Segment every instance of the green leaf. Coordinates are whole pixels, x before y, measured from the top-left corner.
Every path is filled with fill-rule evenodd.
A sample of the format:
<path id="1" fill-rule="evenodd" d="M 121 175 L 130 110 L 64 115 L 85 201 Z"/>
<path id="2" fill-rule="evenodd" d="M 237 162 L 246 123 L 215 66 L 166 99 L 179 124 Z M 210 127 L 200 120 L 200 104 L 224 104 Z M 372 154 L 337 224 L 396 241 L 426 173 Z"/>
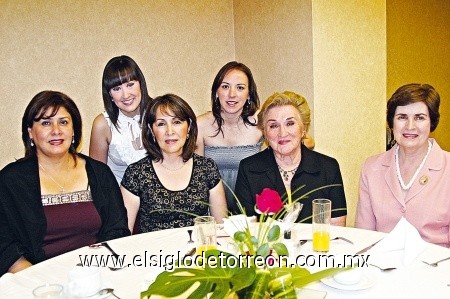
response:
<path id="1" fill-rule="evenodd" d="M 271 295 L 271 298 L 288 299 L 297 299 L 294 286 L 292 282 L 292 276 L 290 272 L 286 272 L 284 275 L 280 275 L 272 278 L 268 285 L 268 290 Z"/>
<path id="2" fill-rule="evenodd" d="M 245 232 L 241 231 L 237 231 L 234 235 L 234 240 L 239 241 L 237 242 L 242 242 L 246 240 L 247 238 L 247 234 L 246 236 Z"/>
<path id="3" fill-rule="evenodd" d="M 289 255 L 287 247 L 282 243 L 276 243 L 272 245 L 272 247 L 279 256 L 287 256 Z"/>
<path id="4" fill-rule="evenodd" d="M 262 244 L 257 250 L 256 254 L 260 256 L 266 257 L 268 256 L 270 252 L 270 248 L 268 244 L 266 243 L 264 244 Z"/>
<path id="5" fill-rule="evenodd" d="M 280 231 L 281 231 L 279 226 L 277 225 L 275 225 L 271 227 L 268 233 L 268 237 L 267 237 L 269 242 L 275 242 L 273 241 L 279 240 L 278 239 L 280 235 Z"/>
<path id="6" fill-rule="evenodd" d="M 300 269 L 304 270 L 308 272 L 307 274 L 303 271 L 299 271 L 292 275 L 293 277 L 293 282 L 295 286 L 295 287 L 300 288 L 310 283 L 315 282 L 327 277 L 332 276 L 340 272 L 345 271 L 352 269 L 352 268 L 353 267 L 349 266 L 345 268 L 331 268 L 317 272 L 312 274 L 308 271 L 305 269 L 297 267 L 299 269 Z"/>
<path id="7" fill-rule="evenodd" d="M 242 289 L 252 284 L 255 277 L 255 268 L 240 268 L 238 264 L 233 268 L 217 264 L 217 266 L 205 263 L 205 267 L 200 269 L 188 268 L 178 268 L 171 272 L 162 272 L 146 291 L 141 293 L 141 299 L 153 295 L 158 295 L 170 298 L 182 295 L 186 295 L 188 299 L 204 298 L 207 294 L 212 292 L 210 299 L 220 299 L 224 298 L 229 294 Z M 216 250 L 210 250 L 205 253 L 206 257 L 223 255 L 226 259 L 230 254 Z"/>
<path id="8" fill-rule="evenodd" d="M 268 289 L 268 284 L 271 278 L 270 272 L 266 270 L 262 269 L 257 269 L 256 271 L 256 275 L 254 279 L 254 283 L 248 288 L 246 290 L 244 299 L 261 299 L 265 298 L 267 287 Z"/>

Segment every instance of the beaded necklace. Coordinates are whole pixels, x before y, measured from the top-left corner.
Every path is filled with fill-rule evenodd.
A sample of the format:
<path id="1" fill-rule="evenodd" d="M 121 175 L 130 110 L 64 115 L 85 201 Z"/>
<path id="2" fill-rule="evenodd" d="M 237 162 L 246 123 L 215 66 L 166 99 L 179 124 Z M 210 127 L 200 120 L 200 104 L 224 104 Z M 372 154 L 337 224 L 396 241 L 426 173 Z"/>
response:
<path id="1" fill-rule="evenodd" d="M 287 181 L 289 180 L 289 174 L 291 174 L 293 176 L 298 168 L 298 166 L 291 170 L 285 170 L 279 166 L 277 162 L 278 170 L 279 168 L 280 173 L 286 182 Z"/>

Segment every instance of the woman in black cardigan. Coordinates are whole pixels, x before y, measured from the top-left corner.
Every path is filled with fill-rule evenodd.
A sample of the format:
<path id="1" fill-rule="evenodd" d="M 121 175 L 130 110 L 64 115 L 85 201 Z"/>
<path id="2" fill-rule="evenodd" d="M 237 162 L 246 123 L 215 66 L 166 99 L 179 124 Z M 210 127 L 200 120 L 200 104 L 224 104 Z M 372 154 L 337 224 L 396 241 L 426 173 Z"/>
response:
<path id="1" fill-rule="evenodd" d="M 75 104 L 67 95 L 52 91 L 44 91 L 37 94 L 27 106 L 22 121 L 22 137 L 25 147 L 25 157 L 6 166 L 0 173 L 0 275 L 9 272 L 16 272 L 49 258 L 90 244 L 129 235 L 126 212 L 118 185 L 108 166 L 75 151 L 81 142 L 82 123 L 79 111 Z"/>
<path id="2" fill-rule="evenodd" d="M 301 196 L 315 189 L 330 185 L 334 185 L 310 193 L 307 197 L 300 200 L 303 204 L 303 208 L 297 220 L 298 221 L 308 218 L 312 215 L 312 200 L 318 198 L 326 198 L 332 200 L 332 210 L 340 209 L 332 212 L 331 224 L 346 226 L 346 201 L 338 162 L 332 158 L 308 149 L 302 142 L 306 135 L 310 124 L 310 111 L 307 101 L 301 96 L 292 92 L 274 93 L 265 101 L 258 115 L 258 127 L 264 132 L 264 136 L 269 146 L 266 150 L 242 160 L 238 172 L 235 193 L 245 211 L 248 216 L 255 215 L 256 194 L 261 194 L 264 188 L 275 189 L 284 200 L 292 191 L 292 200 L 295 200 Z M 233 211 L 237 214 L 243 212 L 236 206 Z M 305 222 L 311 222 L 310 218 Z"/>

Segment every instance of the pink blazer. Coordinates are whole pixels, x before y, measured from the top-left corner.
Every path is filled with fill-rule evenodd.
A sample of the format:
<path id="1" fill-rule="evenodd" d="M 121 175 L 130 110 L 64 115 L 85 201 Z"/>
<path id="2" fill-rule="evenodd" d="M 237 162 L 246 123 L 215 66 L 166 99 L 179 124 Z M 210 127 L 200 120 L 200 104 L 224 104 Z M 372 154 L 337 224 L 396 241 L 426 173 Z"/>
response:
<path id="1" fill-rule="evenodd" d="M 363 165 L 360 177 L 360 191 L 356 219 L 356 227 L 385 232 L 390 232 L 403 215 L 419 232 L 424 240 L 441 246 L 450 247 L 450 153 L 442 150 L 436 141 L 430 138 L 433 145 L 430 153 L 423 167 L 405 198 L 396 174 L 395 159 L 395 146 L 387 152 L 368 158 Z"/>

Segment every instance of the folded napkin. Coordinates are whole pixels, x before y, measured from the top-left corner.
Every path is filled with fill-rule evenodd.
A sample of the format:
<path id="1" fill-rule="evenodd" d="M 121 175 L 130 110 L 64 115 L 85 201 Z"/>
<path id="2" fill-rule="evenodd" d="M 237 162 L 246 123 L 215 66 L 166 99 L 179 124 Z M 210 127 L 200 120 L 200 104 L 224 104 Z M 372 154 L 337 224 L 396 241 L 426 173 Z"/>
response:
<path id="1" fill-rule="evenodd" d="M 255 216 L 251 217 L 247 217 L 247 216 L 243 214 L 238 214 L 240 215 L 234 215 L 230 216 L 227 218 L 223 218 L 224 227 L 224 231 L 231 237 L 233 237 L 236 232 L 239 231 L 245 231 L 246 227 L 250 227 L 250 223 L 256 221 L 256 217 Z"/>
<path id="2" fill-rule="evenodd" d="M 403 262 L 406 267 L 427 247 L 427 243 L 423 240 L 415 227 L 409 223 L 406 219 L 402 217 L 393 230 L 373 247 L 367 252 L 372 254 L 404 249 L 404 258 Z"/>

